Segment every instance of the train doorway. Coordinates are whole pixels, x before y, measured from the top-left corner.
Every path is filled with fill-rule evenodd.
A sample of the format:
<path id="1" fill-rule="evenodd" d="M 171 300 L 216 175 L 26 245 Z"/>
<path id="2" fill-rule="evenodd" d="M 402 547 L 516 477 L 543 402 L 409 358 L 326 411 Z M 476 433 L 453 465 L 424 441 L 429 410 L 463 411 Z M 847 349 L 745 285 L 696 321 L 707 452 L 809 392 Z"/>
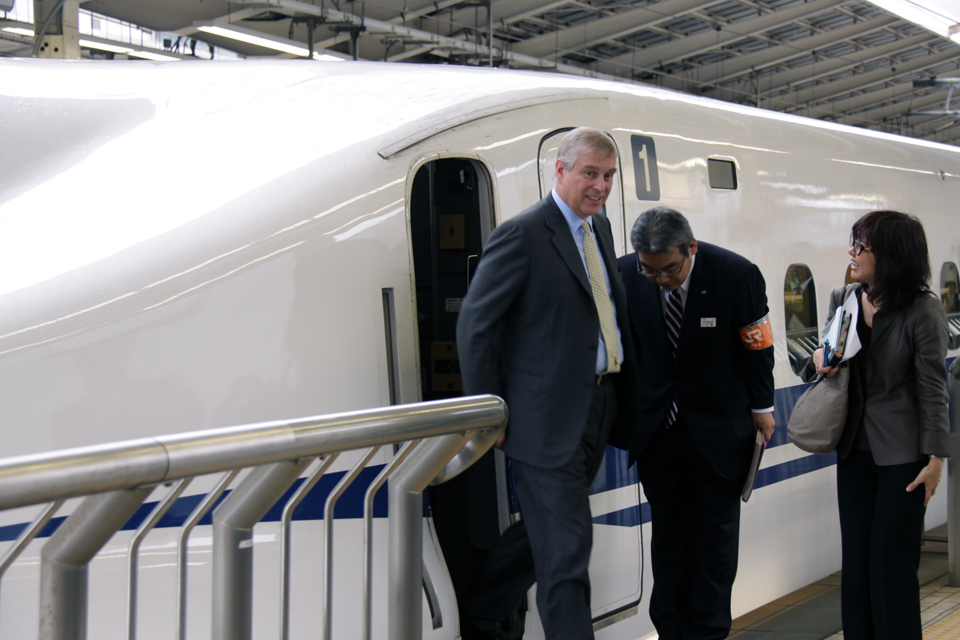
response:
<path id="1" fill-rule="evenodd" d="M 462 158 L 443 158 L 428 163 L 419 168 L 413 180 L 410 203 L 410 228 L 414 266 L 416 307 L 419 349 L 421 397 L 424 401 L 461 396 L 462 390 L 456 341 L 456 325 L 461 304 L 485 242 L 494 225 L 492 184 L 486 168 L 478 161 Z M 510 520 L 508 507 L 506 462 L 503 452 L 494 449 L 459 477 L 429 490 L 430 511 L 440 546 L 460 604 L 472 578 Z"/>

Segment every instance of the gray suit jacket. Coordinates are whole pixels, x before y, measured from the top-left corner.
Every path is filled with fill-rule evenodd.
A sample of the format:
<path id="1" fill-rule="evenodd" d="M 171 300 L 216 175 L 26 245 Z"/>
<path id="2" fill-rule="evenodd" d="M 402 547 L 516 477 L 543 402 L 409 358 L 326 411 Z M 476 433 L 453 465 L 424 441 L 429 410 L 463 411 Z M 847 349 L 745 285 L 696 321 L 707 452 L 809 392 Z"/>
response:
<path id="1" fill-rule="evenodd" d="M 493 230 L 458 316 L 457 338 L 464 392 L 470 394 L 492 393 L 506 399 L 510 413 L 504 450 L 508 455 L 526 463 L 547 468 L 559 468 L 572 458 L 586 424 L 595 372 L 599 333 L 599 319 L 585 269 L 569 227 L 551 195 Z M 629 322 L 626 296 L 617 266 L 609 222 L 603 215 L 594 215 L 593 223 L 600 253 L 608 271 L 625 353 L 621 373 L 615 376 L 620 410 L 609 443 L 628 449 L 635 431 L 637 371 Z"/>
<path id="2" fill-rule="evenodd" d="M 915 462 L 930 454 L 948 458 L 955 451 L 956 439 L 949 432 L 946 359 L 948 336 L 946 315 L 942 304 L 934 295 L 922 294 L 907 307 L 897 312 L 878 312 L 874 317 L 871 341 L 866 354 L 862 351 L 851 360 L 850 399 L 847 422 L 837 451 L 841 458 L 845 458 L 851 449 L 862 416 L 875 462 L 882 466 Z M 838 306 L 842 304 L 844 286 L 832 291 L 827 323 L 832 319 Z M 861 384 L 853 359 L 867 358 L 865 370 L 866 374 L 865 397 L 861 394 Z"/>

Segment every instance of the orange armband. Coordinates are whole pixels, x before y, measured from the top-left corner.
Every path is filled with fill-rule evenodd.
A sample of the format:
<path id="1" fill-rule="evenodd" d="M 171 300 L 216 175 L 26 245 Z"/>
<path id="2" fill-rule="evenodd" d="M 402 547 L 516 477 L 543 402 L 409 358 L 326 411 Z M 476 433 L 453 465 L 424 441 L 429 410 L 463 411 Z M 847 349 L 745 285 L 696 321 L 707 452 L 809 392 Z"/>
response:
<path id="1" fill-rule="evenodd" d="M 739 329 L 740 338 L 745 348 L 752 350 L 761 350 L 770 347 L 774 344 L 774 340 L 768 314 L 759 320 Z"/>

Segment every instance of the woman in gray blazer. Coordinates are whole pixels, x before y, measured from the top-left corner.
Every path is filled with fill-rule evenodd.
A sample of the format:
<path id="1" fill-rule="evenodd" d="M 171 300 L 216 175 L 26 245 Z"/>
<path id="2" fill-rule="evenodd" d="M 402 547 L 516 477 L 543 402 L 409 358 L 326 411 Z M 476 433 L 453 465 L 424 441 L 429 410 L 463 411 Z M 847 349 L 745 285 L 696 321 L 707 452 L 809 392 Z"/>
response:
<path id="1" fill-rule="evenodd" d="M 859 306 L 857 332 L 863 348 L 843 366 L 850 366 L 848 417 L 838 449 L 837 481 L 843 555 L 842 564 L 841 610 L 845 640 L 921 640 L 918 571 L 925 509 L 940 480 L 944 458 L 950 456 L 955 445 L 949 432 L 946 360 L 948 333 L 946 315 L 939 299 L 930 292 L 927 284 L 931 276 L 926 238 L 918 218 L 894 211 L 874 211 L 863 216 L 852 226 L 851 273 Z M 822 347 L 812 356 L 817 373 L 834 375 L 838 368 L 824 368 Z M 829 314 L 831 319 L 847 291 L 846 286 L 832 292 Z"/>

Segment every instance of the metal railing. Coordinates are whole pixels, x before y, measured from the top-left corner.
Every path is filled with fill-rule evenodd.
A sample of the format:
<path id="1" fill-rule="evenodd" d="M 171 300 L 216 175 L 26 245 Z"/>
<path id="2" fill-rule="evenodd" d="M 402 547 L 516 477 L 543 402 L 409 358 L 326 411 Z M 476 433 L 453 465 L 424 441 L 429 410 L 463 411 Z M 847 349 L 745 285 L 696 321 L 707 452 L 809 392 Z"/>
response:
<path id="1" fill-rule="evenodd" d="M 419 640 L 422 636 L 422 490 L 460 473 L 491 447 L 507 422 L 505 402 L 493 395 L 457 399 L 171 435 L 0 460 L 0 510 L 49 503 L 0 559 L 0 577 L 69 498 L 87 496 L 50 538 L 41 551 L 40 638 L 44 640 L 80 640 L 86 638 L 87 576 L 89 561 L 131 517 L 159 484 L 172 483 L 169 491 L 135 532 L 128 547 L 128 639 L 134 640 L 137 627 L 137 552 L 142 541 L 195 477 L 213 473 L 225 474 L 182 525 L 178 539 L 178 639 L 186 638 L 186 544 L 191 531 L 221 497 L 242 468 L 253 469 L 213 512 L 213 586 L 212 637 L 216 640 L 245 640 L 251 638 L 253 553 L 252 536 L 253 527 L 316 460 L 320 462 L 284 505 L 281 521 L 281 576 L 280 639 L 288 636 L 290 577 L 290 530 L 293 511 L 342 452 L 366 450 L 327 497 L 324 512 L 322 638 L 329 639 L 332 631 L 333 509 L 336 501 L 382 447 L 403 443 L 366 491 L 364 503 L 363 638 L 370 639 L 373 499 L 379 488 L 389 480 L 389 627 L 391 640 Z"/>

